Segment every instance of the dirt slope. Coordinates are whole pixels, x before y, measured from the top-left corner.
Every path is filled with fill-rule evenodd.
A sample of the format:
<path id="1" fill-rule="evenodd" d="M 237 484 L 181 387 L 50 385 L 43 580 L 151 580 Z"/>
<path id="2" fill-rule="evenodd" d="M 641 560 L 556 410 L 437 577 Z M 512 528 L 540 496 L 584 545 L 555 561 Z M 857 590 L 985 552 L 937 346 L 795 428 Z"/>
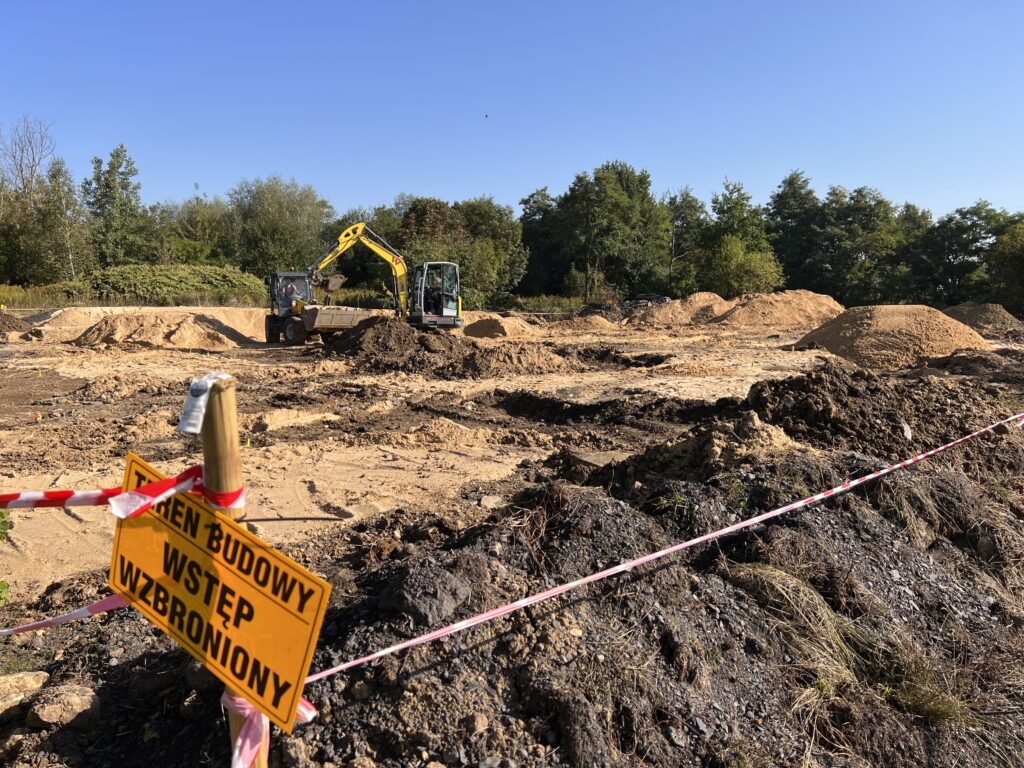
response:
<path id="1" fill-rule="evenodd" d="M 204 313 L 164 312 L 159 314 L 151 313 L 127 313 L 107 316 L 83 332 L 75 341 L 76 345 L 86 347 L 133 345 L 153 348 L 219 351 L 253 343 L 251 339 L 213 316 Z"/>
<path id="2" fill-rule="evenodd" d="M 933 308 L 921 305 L 892 305 L 853 308 L 804 336 L 797 344 L 798 349 L 816 345 L 844 358 L 866 367 L 892 370 L 917 366 L 933 358 L 949 355 L 961 349 L 990 349 L 989 344 L 973 330 Z"/>
<path id="3" fill-rule="evenodd" d="M 651 307 L 629 319 L 629 325 L 654 326 L 672 326 L 708 322 L 726 313 L 736 305 L 736 301 L 727 301 L 714 292 L 699 292 L 681 300 L 675 300 Z"/>
<path id="4" fill-rule="evenodd" d="M 464 335 L 475 338 L 526 337 L 536 334 L 534 328 L 522 319 L 514 317 L 510 318 L 497 316 L 489 318 L 483 318 L 468 324 L 464 327 Z"/>
<path id="5" fill-rule="evenodd" d="M 240 343 L 263 340 L 263 323 L 267 310 L 259 308 L 207 307 L 71 307 L 47 311 L 27 318 L 39 336 L 48 341 L 73 341 L 92 326 L 106 319 L 111 318 L 108 322 L 116 325 L 116 318 L 126 315 L 135 317 L 129 323 L 139 326 L 149 323 L 163 327 L 168 322 L 167 317 L 176 318 L 183 314 L 209 318 L 205 324 L 220 323 L 230 330 L 224 334 Z M 243 341 L 238 336 L 246 337 Z"/>
<path id="6" fill-rule="evenodd" d="M 1001 304 L 968 302 L 963 304 L 950 307 L 942 311 L 947 315 L 964 324 L 969 326 L 984 336 L 998 336 L 1007 332 L 1021 329 L 1021 322 L 1009 312 Z"/>
<path id="7" fill-rule="evenodd" d="M 733 308 L 717 318 L 717 322 L 736 328 L 751 329 L 812 329 L 842 313 L 844 308 L 831 297 L 804 290 L 789 290 L 776 293 L 755 294 L 742 297 Z"/>

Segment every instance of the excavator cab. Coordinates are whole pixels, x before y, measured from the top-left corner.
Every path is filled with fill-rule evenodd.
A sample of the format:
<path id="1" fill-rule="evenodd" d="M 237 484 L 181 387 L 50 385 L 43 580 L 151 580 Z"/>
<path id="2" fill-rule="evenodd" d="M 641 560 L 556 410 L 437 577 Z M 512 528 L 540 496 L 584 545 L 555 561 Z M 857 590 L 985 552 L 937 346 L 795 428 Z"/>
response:
<path id="1" fill-rule="evenodd" d="M 461 327 L 464 323 L 461 304 L 459 266 L 450 262 L 427 262 L 416 267 L 413 278 L 413 289 L 409 297 L 409 323 L 421 327 Z"/>

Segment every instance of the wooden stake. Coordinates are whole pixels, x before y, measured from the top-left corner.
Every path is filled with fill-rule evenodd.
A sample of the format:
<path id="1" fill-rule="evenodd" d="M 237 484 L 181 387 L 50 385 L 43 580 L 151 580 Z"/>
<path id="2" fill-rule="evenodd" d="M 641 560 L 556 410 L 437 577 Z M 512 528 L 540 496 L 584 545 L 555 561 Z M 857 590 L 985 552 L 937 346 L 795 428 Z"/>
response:
<path id="1" fill-rule="evenodd" d="M 232 378 L 219 380 L 212 384 L 201 431 L 204 459 L 204 486 L 215 492 L 231 492 L 243 486 L 236 398 L 236 381 Z M 232 748 L 244 721 L 241 716 L 229 712 L 229 724 Z M 257 768 L 268 768 L 268 755 L 266 749 L 261 749 L 253 765 Z M 234 520 L 243 519 L 245 512 L 243 508 L 222 510 Z M 233 695 L 238 695 L 233 691 L 229 691 Z"/>

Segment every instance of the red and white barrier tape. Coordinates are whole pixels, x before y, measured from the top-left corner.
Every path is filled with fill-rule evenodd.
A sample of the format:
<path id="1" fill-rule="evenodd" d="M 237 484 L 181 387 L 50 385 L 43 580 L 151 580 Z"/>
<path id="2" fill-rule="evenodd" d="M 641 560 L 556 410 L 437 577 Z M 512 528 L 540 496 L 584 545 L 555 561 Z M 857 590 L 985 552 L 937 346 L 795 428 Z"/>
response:
<path id="1" fill-rule="evenodd" d="M 231 713 L 242 716 L 244 721 L 237 735 L 232 754 L 232 768 L 248 768 L 253 764 L 261 749 L 268 749 L 270 731 L 268 718 L 259 711 L 245 698 L 233 695 L 225 691 L 221 698 L 221 705 Z M 317 710 L 304 696 L 300 701 L 295 717 L 296 724 L 304 724 L 312 721 L 317 716 Z"/>
<path id="2" fill-rule="evenodd" d="M 906 468 L 1005 425 L 1012 424 L 1024 428 L 1024 412 L 978 430 L 944 445 L 806 498 L 740 522 L 558 586 L 380 650 L 368 655 L 308 676 L 305 682 L 309 684 L 341 672 L 460 632 L 595 582 L 603 580 L 700 544 L 749 528 L 792 511 L 813 505 L 896 471 Z M 245 717 L 246 721 L 238 737 L 233 756 L 233 768 L 248 768 L 268 738 L 268 722 L 247 700 L 225 694 L 222 703 L 232 711 Z M 0 630 L 0 636 L 38 629 L 123 607 L 124 601 L 116 595 L 60 617 L 18 627 Z M 309 702 L 303 699 L 296 717 L 297 722 L 309 722 L 317 712 Z"/>
<path id="3" fill-rule="evenodd" d="M 0 637 L 8 636 L 48 628 L 125 607 L 129 604 L 119 595 L 111 595 L 89 605 L 61 615 L 41 620 L 28 624 L 15 627 L 0 629 Z"/>
<path id="4" fill-rule="evenodd" d="M 30 508 L 110 505 L 112 513 L 121 520 L 138 516 L 177 493 L 190 492 L 200 496 L 219 509 L 243 508 L 245 503 L 244 488 L 231 492 L 214 492 L 203 485 L 203 465 L 194 465 L 177 476 L 154 482 L 126 492 L 119 488 L 78 491 L 65 490 L 0 494 L 0 508 Z"/>

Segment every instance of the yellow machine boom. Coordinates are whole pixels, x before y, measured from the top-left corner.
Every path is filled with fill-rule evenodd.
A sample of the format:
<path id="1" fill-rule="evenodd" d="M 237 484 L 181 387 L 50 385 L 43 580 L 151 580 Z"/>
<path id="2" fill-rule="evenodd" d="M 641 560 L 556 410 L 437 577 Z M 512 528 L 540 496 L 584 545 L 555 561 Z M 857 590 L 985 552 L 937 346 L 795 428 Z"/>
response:
<path id="1" fill-rule="evenodd" d="M 365 223 L 360 222 L 346 229 L 339 235 L 336 243 L 323 253 L 317 263 L 310 268 L 310 273 L 315 275 L 325 268 L 358 243 L 363 244 L 375 254 L 390 265 L 393 281 L 393 293 L 397 311 L 403 319 L 408 319 L 408 268 L 402 256 L 383 239 L 367 227 Z"/>

